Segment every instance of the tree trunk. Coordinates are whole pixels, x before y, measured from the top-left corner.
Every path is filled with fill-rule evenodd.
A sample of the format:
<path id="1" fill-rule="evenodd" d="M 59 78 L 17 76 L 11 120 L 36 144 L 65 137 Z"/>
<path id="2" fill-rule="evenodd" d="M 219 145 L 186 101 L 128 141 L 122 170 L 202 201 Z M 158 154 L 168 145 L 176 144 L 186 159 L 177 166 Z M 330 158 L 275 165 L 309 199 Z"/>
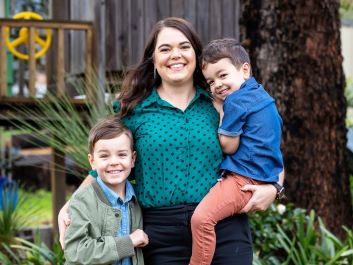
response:
<path id="1" fill-rule="evenodd" d="M 250 53 L 254 75 L 276 99 L 276 102 L 284 122 L 282 147 L 286 172 L 286 183 L 288 199 L 294 202 L 297 206 L 315 210 L 318 215 L 322 217 L 328 228 L 338 235 L 342 235 L 341 225 L 352 227 L 352 203 L 349 187 L 346 158 L 346 129 L 345 125 L 346 105 L 344 94 L 344 77 L 342 65 L 340 34 L 339 1 L 328 0 L 314 1 L 300 0 L 296 1 L 286 0 L 277 1 L 271 0 L 243 0 L 241 26 L 242 38 L 248 46 Z"/>

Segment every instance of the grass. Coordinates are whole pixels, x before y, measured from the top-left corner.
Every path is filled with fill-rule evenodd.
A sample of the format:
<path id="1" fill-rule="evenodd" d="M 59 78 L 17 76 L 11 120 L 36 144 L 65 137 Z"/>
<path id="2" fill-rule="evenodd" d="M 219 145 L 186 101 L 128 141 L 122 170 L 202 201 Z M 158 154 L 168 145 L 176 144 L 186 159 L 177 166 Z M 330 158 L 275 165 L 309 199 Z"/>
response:
<path id="1" fill-rule="evenodd" d="M 43 190 L 38 190 L 34 192 L 27 191 L 20 189 L 19 193 L 19 197 L 24 197 L 28 198 L 19 210 L 19 216 L 26 216 L 26 213 L 35 205 L 40 209 L 36 217 L 31 220 L 28 225 L 31 226 L 35 226 L 48 225 L 52 224 L 52 203 L 51 192 Z"/>
<path id="2" fill-rule="evenodd" d="M 40 209 L 35 218 L 31 219 L 28 226 L 35 227 L 45 225 L 52 225 L 53 220 L 52 213 L 52 192 L 41 189 L 34 192 L 25 191 L 22 187 L 19 192 L 19 197 L 26 197 L 26 201 L 21 206 L 18 210 L 19 212 L 19 216 L 26 216 L 26 213 L 30 211 L 33 206 L 34 205 Z M 67 194 L 66 199 L 69 200 L 72 194 Z M 56 216 L 54 219 L 56 220 Z"/>

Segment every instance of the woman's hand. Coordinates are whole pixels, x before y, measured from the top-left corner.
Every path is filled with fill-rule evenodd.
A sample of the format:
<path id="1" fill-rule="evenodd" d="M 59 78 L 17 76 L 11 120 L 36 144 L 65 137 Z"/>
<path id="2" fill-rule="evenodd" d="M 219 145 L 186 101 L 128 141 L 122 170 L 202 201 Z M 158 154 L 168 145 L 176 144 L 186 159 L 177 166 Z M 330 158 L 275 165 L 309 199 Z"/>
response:
<path id="1" fill-rule="evenodd" d="M 241 189 L 244 191 L 252 191 L 253 195 L 249 201 L 240 212 L 242 213 L 246 213 L 258 211 L 265 211 L 271 204 L 274 200 L 276 196 L 277 192 L 276 188 L 273 185 L 269 184 L 265 184 L 263 185 L 246 185 Z"/>
<path id="2" fill-rule="evenodd" d="M 66 203 L 61 209 L 58 216 L 58 221 L 59 235 L 59 239 L 62 249 L 64 249 L 64 238 L 67 227 L 71 222 L 71 220 L 68 214 L 68 208 L 69 202 L 66 202 Z"/>
<path id="3" fill-rule="evenodd" d="M 58 216 L 58 221 L 59 235 L 59 239 L 62 249 L 64 249 L 64 238 L 67 227 L 68 226 L 70 225 L 71 221 L 71 220 L 68 214 L 69 201 L 65 203 L 65 204 L 61 209 Z M 80 187 L 84 186 L 88 184 L 94 180 L 94 177 L 88 175 L 83 181 L 80 186 Z"/>

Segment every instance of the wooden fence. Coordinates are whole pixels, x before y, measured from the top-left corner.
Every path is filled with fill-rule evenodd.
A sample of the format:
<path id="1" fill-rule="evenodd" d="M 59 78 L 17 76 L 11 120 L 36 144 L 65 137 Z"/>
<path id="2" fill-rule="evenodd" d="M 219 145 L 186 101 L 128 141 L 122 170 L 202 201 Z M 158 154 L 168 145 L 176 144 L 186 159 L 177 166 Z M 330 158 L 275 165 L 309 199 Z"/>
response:
<path id="1" fill-rule="evenodd" d="M 240 5 L 239 0 L 104 0 L 69 0 L 70 12 L 69 19 L 78 20 L 93 20 L 95 25 L 96 39 L 96 43 L 102 51 L 104 58 L 99 59 L 100 63 L 105 62 L 105 67 L 107 71 L 120 71 L 130 65 L 138 62 L 142 54 L 145 42 L 152 27 L 158 20 L 170 16 L 175 16 L 184 18 L 190 21 L 194 26 L 204 44 L 213 39 L 225 37 L 233 37 L 239 40 L 239 23 Z M 75 52 L 80 49 L 81 38 L 77 35 L 71 38 L 71 69 L 79 68 L 81 59 L 77 57 L 79 53 Z M 62 6 L 62 0 L 52 0 L 59 1 Z M 59 3 L 56 8 L 60 8 Z"/>

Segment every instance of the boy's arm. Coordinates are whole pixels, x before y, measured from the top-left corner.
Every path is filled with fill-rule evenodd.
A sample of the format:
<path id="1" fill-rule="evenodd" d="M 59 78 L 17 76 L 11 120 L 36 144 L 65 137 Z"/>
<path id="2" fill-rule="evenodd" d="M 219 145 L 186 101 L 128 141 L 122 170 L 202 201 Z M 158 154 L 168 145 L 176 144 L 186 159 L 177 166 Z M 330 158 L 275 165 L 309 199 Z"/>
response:
<path id="1" fill-rule="evenodd" d="M 221 147 L 224 153 L 230 155 L 236 152 L 239 146 L 240 138 L 240 136 L 228 136 L 220 134 L 218 134 Z"/>
<path id="2" fill-rule="evenodd" d="M 219 141 L 222 149 L 223 153 L 230 155 L 236 152 L 239 146 L 240 138 L 240 136 L 229 136 L 221 134 L 218 134 Z M 219 125 L 221 126 L 223 120 L 224 114 L 223 106 L 224 102 L 218 99 L 214 99 L 213 104 L 215 108 L 220 115 L 220 121 Z"/>
<path id="3" fill-rule="evenodd" d="M 129 236 L 120 237 L 110 236 L 102 236 L 95 238 L 90 235 L 93 228 L 96 224 L 92 222 L 90 214 L 91 210 L 82 198 L 72 198 L 69 207 L 69 213 L 72 218 L 72 221 L 66 232 L 65 239 L 65 257 L 68 263 L 79 264 L 106 264 L 113 263 L 124 258 L 132 256 L 135 254 L 133 242 Z"/>

